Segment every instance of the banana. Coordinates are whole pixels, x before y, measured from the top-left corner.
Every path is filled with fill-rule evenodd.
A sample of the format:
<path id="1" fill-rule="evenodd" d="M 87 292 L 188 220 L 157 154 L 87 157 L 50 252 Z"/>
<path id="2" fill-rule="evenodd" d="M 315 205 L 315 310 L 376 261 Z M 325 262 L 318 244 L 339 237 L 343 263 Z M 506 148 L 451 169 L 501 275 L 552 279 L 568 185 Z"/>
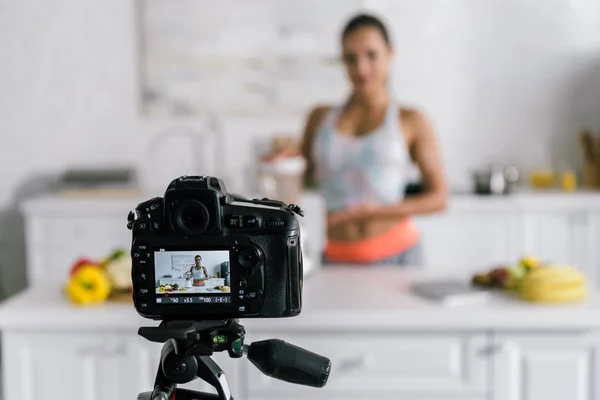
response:
<path id="1" fill-rule="evenodd" d="M 520 293 L 521 297 L 527 300 L 541 302 L 569 302 L 580 301 L 588 297 L 587 278 L 582 272 L 575 268 L 567 266 L 545 266 L 529 272 L 523 279 L 520 286 Z"/>

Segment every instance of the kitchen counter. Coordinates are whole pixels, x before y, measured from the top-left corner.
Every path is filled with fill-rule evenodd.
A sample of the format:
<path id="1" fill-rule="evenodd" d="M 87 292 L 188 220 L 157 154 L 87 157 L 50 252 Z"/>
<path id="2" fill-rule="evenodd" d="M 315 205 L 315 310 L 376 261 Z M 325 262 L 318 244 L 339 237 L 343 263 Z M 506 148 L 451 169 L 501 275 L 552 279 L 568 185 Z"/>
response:
<path id="1" fill-rule="evenodd" d="M 579 191 L 568 193 L 556 190 L 539 191 L 521 190 L 507 195 L 493 195 L 489 196 L 466 193 L 451 193 L 449 203 L 449 211 L 464 211 L 525 210 L 569 210 L 580 209 L 588 211 L 593 210 L 600 210 L 600 191 Z M 113 197 L 68 197 L 52 195 L 29 199 L 22 204 L 22 210 L 31 214 L 52 212 L 53 214 L 87 212 L 92 209 L 97 213 L 102 213 L 110 215 L 117 213 L 125 219 L 127 212 L 133 209 L 143 198 L 133 196 Z M 322 200 L 318 192 L 306 191 L 299 202 L 303 207 L 321 207 Z"/>
<path id="2" fill-rule="evenodd" d="M 375 327 L 381 330 L 404 329 L 492 329 L 509 330 L 514 328 L 525 329 L 588 329 L 600 327 L 600 298 L 595 290 L 584 304 L 551 306 L 528 303 L 495 292 L 487 303 L 475 305 L 445 306 L 425 300 L 413 294 L 410 289 L 411 283 L 450 277 L 469 279 L 469 274 L 452 275 L 398 268 L 356 269 L 352 267 L 332 267 L 318 270 L 305 279 L 303 298 L 303 313 L 298 317 L 283 319 L 247 319 L 242 322 L 248 331 L 280 331 L 310 329 L 329 330 L 334 329 Z M 58 287 L 39 286 L 30 288 L 0 305 L 0 330 L 46 329 L 67 330 L 71 329 L 100 331 L 135 330 L 141 325 L 152 326 L 158 323 L 139 317 L 131 304 L 109 303 L 94 307 L 83 308 L 67 303 Z"/>

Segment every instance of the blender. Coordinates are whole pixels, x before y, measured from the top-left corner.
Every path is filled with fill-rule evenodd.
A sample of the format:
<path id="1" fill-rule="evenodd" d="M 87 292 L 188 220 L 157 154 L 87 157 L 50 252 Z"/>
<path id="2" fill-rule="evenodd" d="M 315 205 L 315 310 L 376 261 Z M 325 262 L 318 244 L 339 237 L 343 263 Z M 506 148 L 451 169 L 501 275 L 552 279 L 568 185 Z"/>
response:
<path id="1" fill-rule="evenodd" d="M 192 278 L 192 274 L 190 271 L 186 271 L 184 275 L 185 279 L 185 288 L 188 289 L 192 288 L 193 286 Z"/>

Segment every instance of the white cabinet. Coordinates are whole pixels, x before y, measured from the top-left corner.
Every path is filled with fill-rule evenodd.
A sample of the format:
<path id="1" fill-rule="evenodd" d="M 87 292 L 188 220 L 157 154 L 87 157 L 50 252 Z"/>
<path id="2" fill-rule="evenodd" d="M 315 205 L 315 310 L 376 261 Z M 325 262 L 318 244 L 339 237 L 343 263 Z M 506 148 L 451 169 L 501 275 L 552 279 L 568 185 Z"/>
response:
<path id="1" fill-rule="evenodd" d="M 578 227 L 582 226 L 586 223 L 582 215 L 567 213 L 528 213 L 524 215 L 524 223 L 525 235 L 523 245 L 525 253 L 538 255 L 542 260 L 560 263 L 568 263 L 573 260 L 576 247 L 574 234 Z"/>
<path id="2" fill-rule="evenodd" d="M 597 284 L 600 285 L 600 246 L 598 246 L 600 234 L 600 213 L 591 213 L 588 222 L 589 229 L 589 233 L 588 242 L 590 243 L 588 251 L 589 257 L 589 261 L 588 272 L 594 279 Z"/>
<path id="3" fill-rule="evenodd" d="M 450 212 L 443 214 L 418 217 L 415 222 L 421 231 L 424 263 L 427 266 L 453 271 L 460 269 L 470 270 L 479 268 L 486 268 L 505 263 L 509 260 L 518 257 L 518 237 L 520 225 L 519 217 L 509 213 L 497 212 Z"/>
<path id="4" fill-rule="evenodd" d="M 580 333 L 562 334 L 540 333 L 538 334 L 496 334 L 494 342 L 495 352 L 492 371 L 493 393 L 493 400 L 597 400 L 598 371 L 600 358 L 600 337 L 597 333 L 591 334 Z"/>
<path id="5" fill-rule="evenodd" d="M 3 368 L 6 400 L 34 400 L 40 398 L 62 400 L 98 400 L 103 399 L 128 400 L 137 398 L 141 388 L 151 387 L 148 370 L 151 366 L 149 362 L 150 354 L 147 347 L 133 336 L 120 336 L 116 334 L 84 332 L 79 334 L 73 333 L 43 332 L 45 333 L 5 333 L 3 340 Z"/>
<path id="6" fill-rule="evenodd" d="M 344 332 L 328 333 L 314 332 L 301 334 L 273 335 L 283 340 L 328 357 L 332 363 L 332 370 L 326 386 L 319 389 L 289 384 L 266 376 L 245 360 L 249 399 L 297 399 L 316 398 L 320 399 L 371 398 L 418 398 L 424 397 L 484 398 L 488 389 L 486 366 L 487 360 L 480 350 L 486 347 L 487 339 L 485 334 L 439 333 L 414 334 L 401 332 L 384 334 L 375 332 L 356 334 Z M 258 337 L 247 335 L 248 342 L 270 338 L 266 336 Z"/>
<path id="7" fill-rule="evenodd" d="M 139 393 L 152 390 L 159 363 L 162 344 L 149 342 L 136 334 L 98 333 L 87 332 L 73 333 L 49 332 L 27 333 L 6 332 L 3 336 L 3 361 L 5 400 L 32 400 L 42 398 L 53 400 L 100 400 L 104 399 L 125 400 L 136 399 Z M 232 359 L 222 352 L 213 357 L 226 374 L 232 393 L 239 396 L 243 388 L 240 385 L 239 360 Z M 194 390 L 216 393 L 213 387 L 197 379 L 181 387 Z"/>

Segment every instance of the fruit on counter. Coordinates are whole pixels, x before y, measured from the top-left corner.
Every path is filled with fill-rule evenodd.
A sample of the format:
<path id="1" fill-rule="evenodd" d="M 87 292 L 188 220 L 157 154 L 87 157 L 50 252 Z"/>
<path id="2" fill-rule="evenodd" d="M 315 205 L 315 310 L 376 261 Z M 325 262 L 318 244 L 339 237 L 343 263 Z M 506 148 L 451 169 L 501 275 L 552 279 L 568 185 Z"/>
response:
<path id="1" fill-rule="evenodd" d="M 508 267 L 500 267 L 492 270 L 490 273 L 493 286 L 501 288 L 508 288 L 510 283 L 511 277 L 510 272 Z"/>
<path id="2" fill-rule="evenodd" d="M 474 285 L 492 288 L 505 288 L 509 287 L 510 277 L 509 267 L 497 267 L 485 273 L 476 274 L 472 279 L 472 282 Z"/>
<path id="3" fill-rule="evenodd" d="M 113 260 L 118 259 L 129 255 L 128 254 L 125 249 L 117 249 L 115 250 L 114 250 L 108 258 L 110 259 L 108 260 Z"/>
<path id="4" fill-rule="evenodd" d="M 126 291 L 131 289 L 132 285 L 131 279 L 132 261 L 130 256 L 122 249 L 117 249 L 107 258 L 103 260 L 101 264 L 110 279 L 113 289 L 117 291 Z"/>
<path id="5" fill-rule="evenodd" d="M 506 288 L 514 290 L 519 287 L 522 280 L 527 273 L 527 270 L 521 263 L 508 267 L 509 279 Z"/>
<path id="6" fill-rule="evenodd" d="M 486 272 L 474 275 L 472 279 L 472 284 L 483 287 L 509 289 L 518 291 L 524 277 L 530 272 L 542 266 L 542 264 L 538 258 L 534 256 L 523 256 L 517 264 L 506 266 L 498 266 Z"/>
<path id="7" fill-rule="evenodd" d="M 222 286 L 220 290 L 223 292 L 229 292 L 230 288 L 227 286 Z"/>
<path id="8" fill-rule="evenodd" d="M 519 265 L 520 265 L 528 270 L 530 270 L 539 267 L 541 264 L 540 260 L 536 257 L 532 256 L 525 256 L 520 260 Z"/>
<path id="9" fill-rule="evenodd" d="M 66 293 L 69 299 L 73 302 L 80 305 L 88 305 L 102 302 L 107 299 L 111 292 L 111 286 L 110 281 L 104 270 L 96 264 L 84 264 L 79 266 L 70 278 L 65 288 Z"/>
<path id="10" fill-rule="evenodd" d="M 587 277 L 579 269 L 569 266 L 558 266 L 550 265 L 538 268 L 528 273 L 523 279 L 520 286 L 520 296 L 528 301 L 555 303 L 568 302 L 578 302 L 584 300 L 588 295 Z"/>
<path id="11" fill-rule="evenodd" d="M 85 257 L 81 257 L 75 261 L 70 270 L 69 276 L 71 277 L 82 267 L 88 265 L 96 265 L 96 263 L 90 259 Z"/>
<path id="12" fill-rule="evenodd" d="M 473 284 L 479 286 L 487 287 L 491 287 L 492 282 L 490 273 L 480 273 L 473 276 L 472 281 Z"/>

